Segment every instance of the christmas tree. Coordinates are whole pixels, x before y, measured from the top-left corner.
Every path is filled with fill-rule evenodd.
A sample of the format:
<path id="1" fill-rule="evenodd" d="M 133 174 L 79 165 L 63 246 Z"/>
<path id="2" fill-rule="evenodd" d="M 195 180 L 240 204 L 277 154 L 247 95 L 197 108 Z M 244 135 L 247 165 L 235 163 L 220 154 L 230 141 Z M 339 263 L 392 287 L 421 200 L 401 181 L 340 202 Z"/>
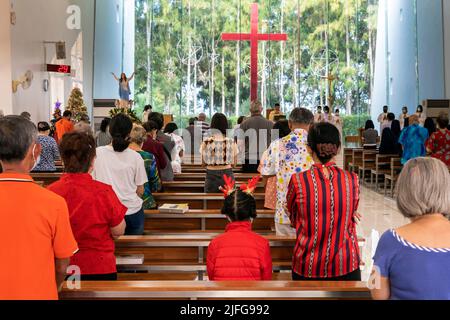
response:
<path id="1" fill-rule="evenodd" d="M 87 108 L 84 101 L 82 91 L 78 88 L 73 88 L 69 97 L 67 104 L 66 110 L 68 110 L 72 112 L 72 118 L 77 121 L 81 119 L 83 115 L 87 115 Z"/>

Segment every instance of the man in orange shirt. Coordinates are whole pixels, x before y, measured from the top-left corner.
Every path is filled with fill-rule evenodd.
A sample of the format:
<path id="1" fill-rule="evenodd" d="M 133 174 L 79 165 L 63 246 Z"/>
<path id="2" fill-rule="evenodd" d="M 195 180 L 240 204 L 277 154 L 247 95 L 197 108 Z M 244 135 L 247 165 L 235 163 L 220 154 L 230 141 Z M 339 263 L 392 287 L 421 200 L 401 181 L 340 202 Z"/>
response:
<path id="1" fill-rule="evenodd" d="M 37 142 L 37 129 L 32 122 L 17 116 L 8 116 L 0 119 L 0 161 L 3 167 L 3 171 L 0 175 L 0 238 L 0 300 L 58 300 L 58 289 L 63 282 L 71 256 L 79 250 L 72 233 L 67 206 L 63 198 L 35 184 L 29 173 L 37 163 L 42 148 Z"/>
<path id="2" fill-rule="evenodd" d="M 71 120 L 72 115 L 71 111 L 67 110 L 63 112 L 63 118 L 60 120 L 55 124 L 57 137 L 57 141 L 61 141 L 64 134 L 68 133 L 74 130 L 74 126 Z"/>

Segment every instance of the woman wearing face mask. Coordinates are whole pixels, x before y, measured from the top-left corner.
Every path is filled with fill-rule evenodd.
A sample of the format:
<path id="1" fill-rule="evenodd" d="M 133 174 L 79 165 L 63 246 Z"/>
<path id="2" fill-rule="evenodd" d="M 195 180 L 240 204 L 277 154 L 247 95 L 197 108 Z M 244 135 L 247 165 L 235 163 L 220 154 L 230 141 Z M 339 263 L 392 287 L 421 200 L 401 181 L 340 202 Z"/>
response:
<path id="1" fill-rule="evenodd" d="M 423 113 L 423 109 L 422 105 L 418 105 L 416 113 L 417 117 L 418 115 L 419 121 L 419 125 L 423 127 L 425 123 L 426 117 L 426 115 L 424 111 Z"/>
<path id="2" fill-rule="evenodd" d="M 408 109 L 405 105 L 402 109 L 402 114 L 399 116 L 400 126 L 402 130 L 405 126 L 405 121 L 408 117 L 409 119 Z"/>

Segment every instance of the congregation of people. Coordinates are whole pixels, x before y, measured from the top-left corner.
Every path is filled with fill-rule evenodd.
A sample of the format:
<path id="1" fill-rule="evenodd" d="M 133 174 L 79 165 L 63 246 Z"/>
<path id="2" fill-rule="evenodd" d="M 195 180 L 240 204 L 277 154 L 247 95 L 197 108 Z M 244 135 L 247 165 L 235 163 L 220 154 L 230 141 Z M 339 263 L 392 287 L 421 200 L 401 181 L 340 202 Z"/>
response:
<path id="1" fill-rule="evenodd" d="M 292 279 L 302 281 L 361 281 L 361 255 L 356 227 L 365 214 L 359 211 L 361 189 L 359 176 L 339 167 L 336 161 L 344 145 L 342 134 L 343 121 L 337 108 L 333 114 L 328 106 L 318 107 L 316 114 L 305 108 L 293 108 L 286 118 L 278 103 L 268 117 L 264 116 L 262 103 L 255 101 L 250 105 L 250 115 L 239 119 L 234 127 L 223 113 L 214 113 L 209 124 L 204 113 L 189 120 L 189 126 L 181 131 L 174 122 L 165 124 L 163 115 L 146 106 L 140 123 L 135 123 L 124 113 L 103 120 L 99 131 L 93 134 L 88 117 L 75 124 L 70 111 L 55 115 L 53 121 L 34 124 L 25 116 L 5 116 L 0 118 L 0 216 L 5 223 L 1 226 L 0 241 L 10 249 L 0 252 L 0 261 L 17 261 L 0 264 L 0 299 L 57 299 L 69 265 L 79 266 L 82 281 L 115 281 L 117 277 L 114 241 L 123 235 L 138 236 L 144 234 L 145 210 L 159 208 L 152 194 L 164 191 L 163 183 L 173 181 L 176 175 L 182 173 L 184 157 L 199 158 L 206 170 L 204 193 L 224 193 L 222 213 L 230 221 L 224 233 L 210 243 L 207 255 L 207 269 L 209 280 L 272 280 L 272 261 L 269 242 L 252 230 L 252 223 L 258 216 L 254 194 L 256 184 L 262 179 L 266 189 L 265 208 L 275 210 L 275 235 L 296 239 L 292 262 Z M 363 145 L 378 145 L 380 154 L 400 155 L 404 166 L 398 179 L 396 202 L 401 214 L 412 221 L 408 225 L 387 231 L 381 238 L 374 259 L 374 275 L 380 277 L 379 286 L 371 291 L 374 299 L 450 299 L 450 149 L 449 115 L 439 114 L 436 126 L 432 118 L 426 118 L 420 105 L 412 116 L 405 107 L 398 120 L 386 105 L 378 118 L 379 132 L 371 120 L 366 122 L 362 137 Z M 45 189 L 34 183 L 29 172 L 55 172 L 58 159 L 63 163 L 64 173 L 59 180 Z M 256 175 L 247 185 L 237 186 L 234 173 L 238 170 Z M 30 273 L 38 273 L 40 277 L 32 277 Z"/>

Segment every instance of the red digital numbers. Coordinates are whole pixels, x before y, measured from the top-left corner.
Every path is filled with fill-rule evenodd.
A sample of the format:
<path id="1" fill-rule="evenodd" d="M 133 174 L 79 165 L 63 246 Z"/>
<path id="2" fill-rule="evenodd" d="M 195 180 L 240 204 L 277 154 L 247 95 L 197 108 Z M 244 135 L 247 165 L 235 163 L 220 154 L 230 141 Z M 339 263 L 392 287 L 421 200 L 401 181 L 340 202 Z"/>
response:
<path id="1" fill-rule="evenodd" d="M 58 70 L 59 73 L 68 73 L 69 67 L 70 66 L 62 65 L 61 65 Z"/>
<path id="2" fill-rule="evenodd" d="M 62 73 L 66 74 L 70 74 L 71 72 L 71 67 L 68 65 L 61 65 L 47 64 L 47 71 L 50 72 Z"/>

